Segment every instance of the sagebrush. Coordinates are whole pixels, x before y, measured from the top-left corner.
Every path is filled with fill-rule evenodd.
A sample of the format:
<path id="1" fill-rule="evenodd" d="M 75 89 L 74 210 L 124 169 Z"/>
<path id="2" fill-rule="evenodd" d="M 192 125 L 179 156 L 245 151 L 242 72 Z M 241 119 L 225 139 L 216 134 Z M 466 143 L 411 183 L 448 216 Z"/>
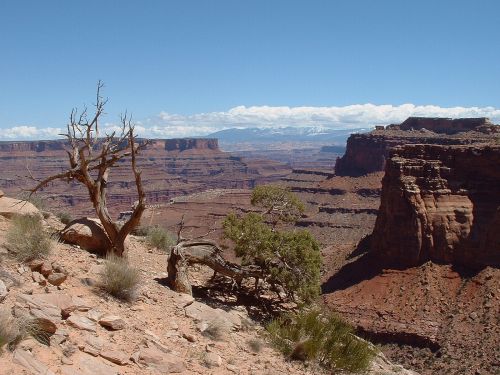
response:
<path id="1" fill-rule="evenodd" d="M 152 226 L 147 228 L 145 232 L 146 234 L 146 240 L 149 245 L 158 249 L 166 251 L 170 249 L 176 242 L 174 236 L 164 229 L 160 227 L 156 226 Z"/>
<path id="2" fill-rule="evenodd" d="M 102 275 L 101 285 L 104 290 L 113 296 L 120 299 L 129 301 L 134 299 L 136 295 L 140 279 L 139 271 L 130 265 L 126 257 L 119 257 L 113 254 L 109 254 L 106 259 L 104 271 Z"/>
<path id="3" fill-rule="evenodd" d="M 354 329 L 336 314 L 319 308 L 302 309 L 296 313 L 286 314 L 270 322 L 266 327 L 271 344 L 285 355 L 291 359 L 306 361 L 316 361 L 323 366 L 331 370 L 340 370 L 352 372 L 362 372 L 369 368 L 371 361 L 376 353 L 375 348 L 368 342 L 354 335 Z"/>
<path id="4" fill-rule="evenodd" d="M 66 225 L 70 223 L 73 220 L 71 214 L 67 212 L 58 212 L 57 215 L 56 215 L 61 222 Z"/>
<path id="5" fill-rule="evenodd" d="M 50 234 L 46 232 L 40 217 L 35 215 L 24 215 L 22 216 L 15 216 L 12 222 L 12 224 L 6 235 L 7 245 L 9 249 L 19 261 L 26 262 L 35 259 L 43 258 L 47 257 L 54 245 L 55 241 L 51 238 Z"/>

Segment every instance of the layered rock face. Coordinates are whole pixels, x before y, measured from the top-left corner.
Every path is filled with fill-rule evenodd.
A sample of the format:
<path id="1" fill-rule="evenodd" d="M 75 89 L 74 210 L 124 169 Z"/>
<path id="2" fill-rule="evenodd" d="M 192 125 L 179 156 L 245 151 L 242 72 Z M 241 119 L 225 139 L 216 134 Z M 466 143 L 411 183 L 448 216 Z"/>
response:
<path id="1" fill-rule="evenodd" d="M 290 173 L 291 169 L 282 163 L 266 160 L 249 160 L 226 153 L 220 150 L 216 139 L 155 139 L 138 156 L 137 162 L 142 172 L 142 178 L 148 204 L 162 204 L 168 202 L 171 198 L 215 188 L 253 188 L 256 184 L 276 181 Z M 22 180 L 18 175 L 28 175 L 28 166 L 35 178 L 42 179 L 60 172 L 67 168 L 68 164 L 64 139 L 53 141 L 11 142 L 0 143 L 0 188 L 12 196 L 16 196 L 21 190 L 34 185 L 31 179 Z M 76 215 L 91 215 L 92 211 L 88 198 L 88 193 L 81 184 L 75 183 L 68 185 L 62 182 L 50 184 L 41 194 L 52 209 L 68 210 Z M 137 198 L 134 179 L 129 165 L 126 161 L 111 170 L 109 186 L 108 207 L 114 215 L 121 211 L 128 210 Z"/>
<path id="2" fill-rule="evenodd" d="M 391 150 L 386 166 L 382 186 L 381 204 L 372 237 L 372 251 L 389 264 L 401 266 L 414 266 L 427 261 L 461 264 L 468 266 L 500 266 L 500 145 L 458 146 L 422 145 L 408 145 Z"/>
<path id="3" fill-rule="evenodd" d="M 347 147 L 344 156 L 336 161 L 335 174 L 343 176 L 357 176 L 379 171 L 383 171 L 391 148 L 407 144 L 461 145 L 486 142 L 495 137 L 500 137 L 500 126 L 493 125 L 487 118 L 471 118 L 457 119 L 411 117 L 398 125 L 389 125 L 385 127 L 378 127 L 370 133 L 352 134 L 347 141 Z"/>
<path id="4" fill-rule="evenodd" d="M 219 151 L 218 140 L 216 139 L 187 138 L 180 138 L 178 139 L 171 139 L 165 140 L 165 150 L 170 151 L 174 151 L 174 150 L 182 152 L 190 149 L 203 150 L 208 150 Z"/>

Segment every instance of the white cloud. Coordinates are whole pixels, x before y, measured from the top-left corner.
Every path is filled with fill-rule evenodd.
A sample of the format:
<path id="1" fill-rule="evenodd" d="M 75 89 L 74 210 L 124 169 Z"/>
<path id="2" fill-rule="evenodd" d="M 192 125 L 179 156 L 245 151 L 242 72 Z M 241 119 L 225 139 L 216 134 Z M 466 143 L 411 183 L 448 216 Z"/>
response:
<path id="1" fill-rule="evenodd" d="M 453 107 L 445 108 L 431 105 L 421 106 L 410 104 L 405 104 L 397 106 L 389 105 L 357 104 L 340 107 L 304 107 L 238 106 L 223 112 L 212 112 L 189 115 L 172 114 L 165 112 L 161 112 L 156 116 L 137 122 L 136 129 L 139 135 L 154 138 L 181 137 L 197 135 L 206 135 L 216 131 L 235 127 L 240 128 L 256 127 L 263 128 L 284 127 L 288 126 L 297 127 L 318 127 L 334 129 L 351 129 L 396 123 L 400 123 L 410 116 L 453 117 L 489 117 L 495 123 L 500 123 L 500 109 L 492 107 Z M 39 139 L 45 137 L 56 137 L 62 130 L 55 128 L 37 128 L 33 126 L 16 126 L 2 131 L 0 139 Z M 105 124 L 105 131 L 120 130 L 115 124 Z"/>

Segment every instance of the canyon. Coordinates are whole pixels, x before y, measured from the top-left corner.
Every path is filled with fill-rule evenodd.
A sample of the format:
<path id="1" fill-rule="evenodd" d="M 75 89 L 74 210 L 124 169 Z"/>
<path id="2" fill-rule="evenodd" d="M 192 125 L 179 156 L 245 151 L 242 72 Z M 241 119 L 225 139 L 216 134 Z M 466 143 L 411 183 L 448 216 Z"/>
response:
<path id="1" fill-rule="evenodd" d="M 379 127 L 368 133 L 350 135 L 344 155 L 334 163 L 341 150 L 338 145 L 306 148 L 282 145 L 276 149 L 263 150 L 248 148 L 242 151 L 222 152 L 215 139 L 155 140 L 139 155 L 149 206 L 143 216 L 143 225 L 160 225 L 175 233 L 183 217 L 186 237 L 206 236 L 221 242 L 221 223 L 228 212 L 246 213 L 256 209 L 250 204 L 251 188 L 258 184 L 275 183 L 286 185 L 304 201 L 306 210 L 295 226 L 309 229 L 322 245 L 322 299 L 325 305 L 337 311 L 354 325 L 358 332 L 380 344 L 384 353 L 394 360 L 423 374 L 495 374 L 500 368 L 500 239 L 498 232 L 500 221 L 500 129 L 485 118 L 469 119 L 410 118 L 402 123 Z M 0 189 L 11 195 L 30 181 L 17 179 L 15 173 L 24 173 L 27 164 L 35 177 L 44 177 L 66 167 L 64 144 L 58 140 L 35 143 L 0 143 L 0 158 L 3 172 L 0 178 Z M 53 210 L 68 210 L 77 215 L 94 215 L 87 204 L 86 192 L 78 186 L 61 184 L 48 187 L 42 194 Z M 112 174 L 109 203 L 113 214 L 126 213 L 134 202 L 133 181 L 127 168 L 120 165 Z M 225 256 L 236 261 L 231 251 L 226 249 Z"/>
<path id="2" fill-rule="evenodd" d="M 194 139 L 182 139 L 152 140 L 139 156 L 137 162 L 141 167 L 145 191 L 148 204 L 164 204 L 174 197 L 202 191 L 213 188 L 251 188 L 258 184 L 274 182 L 287 175 L 292 170 L 283 163 L 257 158 L 247 159 L 224 152 L 219 149 L 217 139 Z M 12 196 L 18 196 L 23 190 L 32 187 L 36 181 L 60 172 L 67 168 L 68 164 L 64 140 L 50 141 L 0 142 L 0 158 L 2 173 L 0 177 L 0 188 Z M 92 215 L 93 209 L 88 203 L 88 193 L 79 183 L 66 184 L 58 182 L 49 186 L 39 193 L 51 210 L 63 210 L 75 215 Z M 129 169 L 128 160 L 123 160 L 112 172 L 110 178 L 108 204 L 111 213 L 115 216 L 131 207 L 136 199 L 135 190 L 135 183 Z"/>

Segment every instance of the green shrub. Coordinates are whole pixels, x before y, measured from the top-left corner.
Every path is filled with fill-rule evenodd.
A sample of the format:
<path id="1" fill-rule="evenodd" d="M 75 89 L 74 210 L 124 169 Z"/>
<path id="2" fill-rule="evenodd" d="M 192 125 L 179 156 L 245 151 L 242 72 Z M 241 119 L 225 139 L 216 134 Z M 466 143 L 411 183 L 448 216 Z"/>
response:
<path id="1" fill-rule="evenodd" d="M 71 214 L 67 212 L 60 212 L 56 215 L 61 222 L 66 225 L 70 223 L 73 220 Z"/>
<path id="2" fill-rule="evenodd" d="M 27 194 L 21 194 L 21 198 L 20 199 L 31 203 L 37 208 L 41 211 L 46 210 L 47 208 L 46 200 L 40 196 L 35 194 L 31 195 Z"/>
<path id="3" fill-rule="evenodd" d="M 138 270 L 132 267 L 124 257 L 118 257 L 111 254 L 106 258 L 105 267 L 101 283 L 103 289 L 113 296 L 120 299 L 129 301 L 135 298 L 140 279 Z"/>
<path id="4" fill-rule="evenodd" d="M 149 245 L 165 251 L 169 250 L 176 242 L 173 236 L 169 232 L 162 228 L 157 226 L 148 227 L 147 231 L 146 240 Z"/>
<path id="5" fill-rule="evenodd" d="M 287 222 L 295 222 L 304 211 L 304 204 L 288 187 L 276 185 L 261 185 L 253 189 L 251 200 L 252 205 L 266 209 L 266 214 L 270 215 L 274 226 L 278 221 Z"/>
<path id="6" fill-rule="evenodd" d="M 36 216 L 25 215 L 14 217 L 11 227 L 7 233 L 6 237 L 7 241 L 7 246 L 19 261 L 26 262 L 35 259 L 47 257 L 55 242 L 45 230 L 40 217 Z"/>
<path id="7" fill-rule="evenodd" d="M 334 313 L 325 311 L 318 308 L 306 309 L 293 314 L 291 313 L 274 320 L 265 327 L 267 331 L 272 345 L 288 357 L 292 359 L 306 361 L 316 361 L 323 366 L 331 370 L 342 370 L 352 372 L 361 372 L 367 370 L 376 352 L 372 345 L 353 334 L 353 328 Z"/>
<path id="8" fill-rule="evenodd" d="M 251 213 L 241 217 L 229 213 L 223 224 L 224 236 L 233 241 L 235 254 L 242 259 L 242 265 L 254 265 L 260 267 L 267 281 L 271 284 L 281 285 L 289 298 L 294 299 L 297 295 L 303 302 L 310 302 L 318 296 L 320 291 L 320 274 L 321 260 L 319 244 L 307 230 L 278 231 L 265 223 L 263 216 L 255 213 Z"/>

